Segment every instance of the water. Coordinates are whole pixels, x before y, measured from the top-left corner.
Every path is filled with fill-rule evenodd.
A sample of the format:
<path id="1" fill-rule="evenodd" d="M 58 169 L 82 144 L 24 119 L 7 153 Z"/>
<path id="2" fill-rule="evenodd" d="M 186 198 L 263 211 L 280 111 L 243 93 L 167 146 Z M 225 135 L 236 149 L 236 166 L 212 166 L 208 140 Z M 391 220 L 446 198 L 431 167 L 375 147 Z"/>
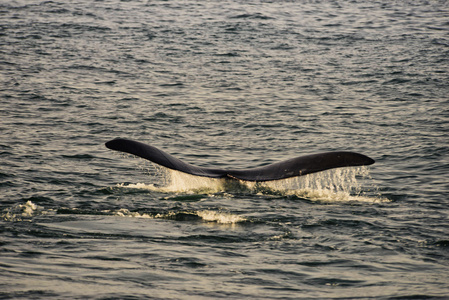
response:
<path id="1" fill-rule="evenodd" d="M 67 298 L 72 299 L 244 299 L 361 298 L 379 299 L 446 298 L 449 294 L 448 184 L 449 6 L 447 1 L 123 1 L 18 1 L 0 3 L 0 116 L 1 120 L 0 215 L 0 298 L 17 299 Z M 155 168 L 151 163 L 105 149 L 104 142 L 116 137 L 130 138 L 148 143 L 194 165 L 218 168 L 255 167 L 301 155 L 327 151 L 357 151 L 377 160 L 371 167 L 339 169 L 266 184 L 234 183 L 194 177 Z"/>

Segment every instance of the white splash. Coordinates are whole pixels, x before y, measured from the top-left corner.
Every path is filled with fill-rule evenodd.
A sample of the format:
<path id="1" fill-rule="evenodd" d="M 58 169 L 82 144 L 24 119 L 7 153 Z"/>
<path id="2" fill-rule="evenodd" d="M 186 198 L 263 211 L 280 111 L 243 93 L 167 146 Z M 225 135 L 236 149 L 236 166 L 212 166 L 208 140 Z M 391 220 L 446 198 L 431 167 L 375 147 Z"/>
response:
<path id="1" fill-rule="evenodd" d="M 168 169 L 161 169 L 158 175 L 163 175 L 165 180 L 166 185 L 162 187 L 158 187 L 141 183 L 125 185 L 119 187 L 145 189 L 166 193 L 210 194 L 227 192 L 234 193 L 253 193 L 263 195 L 293 196 L 313 201 L 348 202 L 348 201 L 369 202 L 388 202 L 389 200 L 381 197 L 377 192 L 377 188 L 371 186 L 369 190 L 361 185 L 358 179 L 369 179 L 368 167 L 351 167 L 333 169 L 307 175 L 280 180 L 263 182 L 256 182 L 210 178 L 190 175 L 185 173 Z"/>
<path id="2" fill-rule="evenodd" d="M 132 212 L 127 209 L 120 209 L 120 210 L 113 212 L 113 215 L 123 217 L 144 218 L 153 218 L 153 217 L 146 213 Z"/>
<path id="3" fill-rule="evenodd" d="M 191 175 L 177 171 L 167 169 L 167 185 L 162 189 L 167 192 L 184 192 L 193 191 L 198 193 L 205 192 L 211 193 L 215 193 L 223 191 L 223 185 L 224 181 L 223 179 L 219 179 L 203 177 Z"/>
<path id="4" fill-rule="evenodd" d="M 27 217 L 31 217 L 36 210 L 37 210 L 37 205 L 36 205 L 30 201 L 27 201 L 26 204 L 22 205 L 19 205 L 20 208 L 23 209 L 22 214 L 22 216 Z"/>
<path id="5" fill-rule="evenodd" d="M 221 224 L 233 224 L 246 221 L 244 217 L 237 215 L 229 213 L 206 210 L 203 210 L 205 211 L 196 211 L 197 215 L 207 222 L 215 222 Z"/>
<path id="6" fill-rule="evenodd" d="M 1 213 L 1 218 L 6 221 L 19 221 L 28 220 L 34 215 L 38 212 L 39 207 L 35 204 L 31 202 L 33 201 L 28 200 L 25 204 L 20 204 L 4 210 L 2 214 Z"/>
<path id="7" fill-rule="evenodd" d="M 265 186 L 275 191 L 281 191 L 287 196 L 295 196 L 314 201 L 327 201 L 334 202 L 341 201 L 345 202 L 349 201 L 368 202 L 389 202 L 388 199 L 380 197 L 375 187 L 370 187 L 368 192 L 367 188 L 362 186 L 358 178 L 362 180 L 369 178 L 368 168 L 364 167 L 352 167 L 348 168 L 339 168 L 311 174 L 305 176 L 295 177 L 283 180 L 267 182 Z M 367 194 L 369 191 L 370 195 Z"/>
<path id="8" fill-rule="evenodd" d="M 159 191 L 160 189 L 152 184 L 138 183 L 132 184 L 128 184 L 120 183 L 122 184 L 117 184 L 117 187 L 120 188 L 140 189 L 144 189 L 156 191 Z"/>

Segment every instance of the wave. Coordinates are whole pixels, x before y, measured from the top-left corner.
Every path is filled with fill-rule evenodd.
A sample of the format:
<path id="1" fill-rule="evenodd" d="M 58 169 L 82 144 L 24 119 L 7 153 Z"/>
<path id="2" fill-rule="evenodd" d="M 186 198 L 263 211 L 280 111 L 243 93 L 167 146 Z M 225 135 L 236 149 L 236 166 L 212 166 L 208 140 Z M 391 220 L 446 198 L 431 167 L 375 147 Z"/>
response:
<path id="1" fill-rule="evenodd" d="M 137 218 L 158 219 L 164 219 L 180 221 L 195 221 L 209 223 L 214 223 L 222 225 L 234 225 L 239 223 L 243 223 L 249 221 L 244 217 L 228 212 L 208 210 L 186 211 L 173 211 L 154 213 L 131 211 L 125 208 L 122 208 L 114 210 L 103 210 L 99 211 L 95 210 L 72 208 L 46 209 L 31 202 L 32 201 L 28 201 L 24 204 L 18 204 L 4 210 L 0 216 L 5 221 L 19 222 L 22 221 L 31 221 L 33 217 L 44 214 L 62 214 L 91 215 L 100 215 Z"/>
<path id="2" fill-rule="evenodd" d="M 132 212 L 127 209 L 121 209 L 112 213 L 113 215 L 125 217 L 143 218 L 160 219 L 172 219 L 180 221 L 196 221 L 209 222 L 221 224 L 231 224 L 242 223 L 248 220 L 241 216 L 234 214 L 226 212 L 214 211 L 210 210 L 190 211 L 171 211 L 166 213 L 162 213 L 152 214 L 146 213 Z"/>

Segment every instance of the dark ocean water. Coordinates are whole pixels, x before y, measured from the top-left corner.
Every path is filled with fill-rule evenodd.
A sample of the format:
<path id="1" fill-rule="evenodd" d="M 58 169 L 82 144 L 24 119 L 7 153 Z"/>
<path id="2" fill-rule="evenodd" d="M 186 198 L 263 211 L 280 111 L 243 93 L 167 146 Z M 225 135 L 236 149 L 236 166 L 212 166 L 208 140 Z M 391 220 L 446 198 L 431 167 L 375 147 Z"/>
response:
<path id="1" fill-rule="evenodd" d="M 449 295 L 449 5 L 448 1 L 216 1 L 77 1 L 3 1 L 0 5 L 0 217 L 0 298 L 5 299 L 330 299 L 446 299 Z M 255 167 L 305 154 L 338 150 L 359 151 L 377 160 L 370 168 L 346 168 L 265 184 L 230 185 L 220 181 L 166 172 L 143 160 L 118 154 L 103 147 L 105 142 L 118 136 L 146 142 L 194 165 L 221 168 Z"/>

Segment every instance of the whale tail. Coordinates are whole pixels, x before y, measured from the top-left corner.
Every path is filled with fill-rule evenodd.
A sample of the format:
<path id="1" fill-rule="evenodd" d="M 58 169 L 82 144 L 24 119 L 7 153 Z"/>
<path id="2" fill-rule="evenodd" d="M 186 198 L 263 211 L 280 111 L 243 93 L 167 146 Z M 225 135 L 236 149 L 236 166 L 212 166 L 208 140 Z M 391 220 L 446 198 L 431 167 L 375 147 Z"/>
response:
<path id="1" fill-rule="evenodd" d="M 135 155 L 167 168 L 193 175 L 214 178 L 228 178 L 247 181 L 254 181 L 258 182 L 284 179 L 292 177 L 301 176 L 326 170 L 336 168 L 369 165 L 373 164 L 375 161 L 367 156 L 358 153 L 341 151 L 337 152 L 329 152 L 302 156 L 261 167 L 246 169 L 231 169 L 227 170 L 223 169 L 206 168 L 194 166 L 184 162 L 163 151 L 152 146 L 128 139 L 117 138 L 106 143 L 106 147 L 110 149 Z"/>

